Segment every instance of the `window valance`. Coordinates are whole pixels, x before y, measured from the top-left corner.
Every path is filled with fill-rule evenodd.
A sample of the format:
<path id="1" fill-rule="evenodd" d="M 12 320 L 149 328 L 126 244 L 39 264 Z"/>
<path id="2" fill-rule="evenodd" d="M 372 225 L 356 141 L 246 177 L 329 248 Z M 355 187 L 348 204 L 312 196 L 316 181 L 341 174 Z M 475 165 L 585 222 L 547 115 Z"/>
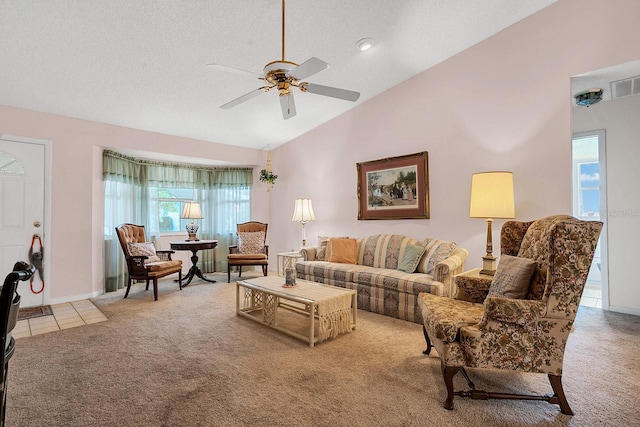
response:
<path id="1" fill-rule="evenodd" d="M 179 187 L 187 187 L 192 188 L 195 184 L 204 188 L 210 188 L 218 186 L 251 186 L 253 177 L 252 168 L 245 168 L 207 167 L 207 166 L 160 162 L 133 158 L 110 150 L 103 150 L 103 180 L 107 180 L 127 182 L 139 185 L 156 184 L 174 188 Z"/>

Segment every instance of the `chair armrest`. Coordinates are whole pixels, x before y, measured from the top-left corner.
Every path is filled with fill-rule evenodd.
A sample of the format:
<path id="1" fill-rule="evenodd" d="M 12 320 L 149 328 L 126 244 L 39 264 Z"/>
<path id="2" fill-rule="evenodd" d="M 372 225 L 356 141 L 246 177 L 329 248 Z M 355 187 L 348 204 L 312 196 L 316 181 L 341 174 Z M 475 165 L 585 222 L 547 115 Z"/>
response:
<path id="1" fill-rule="evenodd" d="M 175 251 L 171 250 L 157 250 L 156 253 L 161 260 L 172 260 L 171 254 L 175 253 Z"/>
<path id="2" fill-rule="evenodd" d="M 230 255 L 231 254 L 235 254 L 239 253 L 237 245 L 232 245 L 228 247 Z"/>
<path id="3" fill-rule="evenodd" d="M 263 251 L 267 257 L 268 259 L 268 250 L 269 246 L 267 245 L 265 245 L 263 249 Z"/>
<path id="4" fill-rule="evenodd" d="M 142 256 L 129 256 L 132 261 L 132 268 L 139 271 L 145 271 L 146 267 L 144 261 L 149 258 L 149 257 L 145 255 L 140 255 Z"/>
<path id="5" fill-rule="evenodd" d="M 312 261 L 316 260 L 317 247 L 310 247 L 308 248 L 302 248 L 300 251 L 304 261 Z"/>
<path id="6" fill-rule="evenodd" d="M 546 301 L 515 299 L 496 297 L 487 297 L 484 303 L 484 315 L 480 325 L 481 329 L 487 322 L 492 321 L 515 324 L 523 326 L 545 317 L 546 313 Z"/>
<path id="7" fill-rule="evenodd" d="M 464 274 L 453 278 L 456 290 L 454 295 L 454 299 L 470 302 L 482 304 L 487 296 L 493 279 L 492 276 L 472 276 Z"/>

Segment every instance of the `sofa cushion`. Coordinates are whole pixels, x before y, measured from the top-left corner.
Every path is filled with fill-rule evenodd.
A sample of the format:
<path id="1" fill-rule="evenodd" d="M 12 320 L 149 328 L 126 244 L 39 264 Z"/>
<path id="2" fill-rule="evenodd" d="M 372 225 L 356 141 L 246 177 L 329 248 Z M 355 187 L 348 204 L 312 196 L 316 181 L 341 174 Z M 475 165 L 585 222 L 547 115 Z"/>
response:
<path id="1" fill-rule="evenodd" d="M 378 235 L 369 236 L 359 241 L 358 248 L 358 258 L 357 263 L 363 265 L 372 267 L 392 269 L 397 269 L 407 245 L 420 245 L 419 241 L 406 236 L 391 234 L 382 234 Z"/>
<path id="2" fill-rule="evenodd" d="M 127 244 L 129 253 L 132 256 L 147 256 L 148 258 L 144 260 L 145 264 L 161 261 L 160 257 L 157 256 L 154 244 L 151 242 L 142 242 L 136 243 L 130 242 Z"/>
<path id="3" fill-rule="evenodd" d="M 357 244 L 356 239 L 342 238 L 330 238 L 328 245 L 328 261 L 331 262 L 354 264 L 356 263 L 357 249 Z"/>
<path id="4" fill-rule="evenodd" d="M 449 257 L 455 250 L 458 245 L 454 242 L 427 238 L 421 243 L 426 247 L 425 252 L 417 267 L 416 271 L 428 274 L 433 274 L 435 265 Z"/>
<path id="5" fill-rule="evenodd" d="M 370 267 L 364 267 L 353 272 L 353 279 L 359 286 L 364 287 L 381 288 L 390 291 L 413 294 L 416 295 L 422 292 L 434 293 L 440 295 L 442 292 L 442 284 L 433 280 L 433 276 L 421 273 L 408 273 L 395 269 L 385 269 Z"/>
<path id="6" fill-rule="evenodd" d="M 354 282 L 354 272 L 368 268 L 353 264 L 330 263 L 326 261 L 297 261 L 295 265 L 298 278 L 309 280 L 325 284 L 344 287 L 344 284 L 348 282 Z"/>
<path id="7" fill-rule="evenodd" d="M 182 260 L 169 260 L 167 261 L 163 261 L 153 262 L 146 264 L 146 267 L 149 272 L 163 272 L 167 270 L 175 269 L 182 266 Z"/>
<path id="8" fill-rule="evenodd" d="M 242 254 L 252 254 L 261 253 L 264 248 L 265 240 L 265 231 L 259 231 L 257 232 L 238 232 L 237 237 L 238 251 Z"/>
<path id="9" fill-rule="evenodd" d="M 522 258 L 506 255 L 502 255 L 499 261 L 488 295 L 490 297 L 500 297 L 516 299 L 523 299 L 527 295 L 532 276 L 537 266 L 533 260 L 526 258 Z"/>
<path id="10" fill-rule="evenodd" d="M 404 250 L 402 258 L 398 267 L 398 270 L 403 271 L 409 273 L 413 273 L 416 269 L 416 268 L 424 253 L 426 248 L 424 246 L 416 245 L 407 245 Z"/>

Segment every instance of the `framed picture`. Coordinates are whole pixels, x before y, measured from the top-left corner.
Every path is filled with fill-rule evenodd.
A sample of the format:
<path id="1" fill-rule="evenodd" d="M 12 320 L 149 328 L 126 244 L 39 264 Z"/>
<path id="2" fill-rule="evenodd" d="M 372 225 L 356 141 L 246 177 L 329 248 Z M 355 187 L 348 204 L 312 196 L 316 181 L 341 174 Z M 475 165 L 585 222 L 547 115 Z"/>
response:
<path id="1" fill-rule="evenodd" d="M 426 152 L 365 162 L 357 163 L 358 183 L 358 220 L 383 219 L 429 219 L 428 160 L 428 153 Z"/>

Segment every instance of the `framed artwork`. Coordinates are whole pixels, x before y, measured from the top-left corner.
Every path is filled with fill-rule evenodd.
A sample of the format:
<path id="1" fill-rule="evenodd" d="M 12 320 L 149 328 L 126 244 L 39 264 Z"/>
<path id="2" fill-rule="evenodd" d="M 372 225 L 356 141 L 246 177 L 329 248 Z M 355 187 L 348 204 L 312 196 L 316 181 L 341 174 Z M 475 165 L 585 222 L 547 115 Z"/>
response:
<path id="1" fill-rule="evenodd" d="M 428 160 L 428 153 L 424 152 L 366 162 L 357 163 L 358 183 L 358 220 L 383 219 L 429 219 Z"/>

